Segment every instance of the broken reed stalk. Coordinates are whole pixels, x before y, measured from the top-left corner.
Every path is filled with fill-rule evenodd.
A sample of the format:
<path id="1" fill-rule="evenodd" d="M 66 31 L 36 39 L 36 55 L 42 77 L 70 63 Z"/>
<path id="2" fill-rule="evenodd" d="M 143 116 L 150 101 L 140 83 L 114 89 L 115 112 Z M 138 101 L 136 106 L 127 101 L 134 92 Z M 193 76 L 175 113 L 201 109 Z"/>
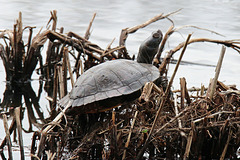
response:
<path id="1" fill-rule="evenodd" d="M 39 132 L 34 132 L 32 138 L 31 150 L 30 151 L 31 160 L 34 160 L 35 158 L 39 160 L 39 159 L 35 154 L 34 156 L 35 150 L 35 148 L 37 140 L 40 138 Z"/>
<path id="2" fill-rule="evenodd" d="M 72 46 L 79 52 L 77 60 L 78 59 L 79 61 L 81 53 L 83 53 L 91 57 L 92 57 L 98 61 L 100 61 L 100 59 L 97 55 L 93 54 L 93 52 L 98 54 L 101 55 L 104 53 L 104 50 L 100 48 L 100 47 L 95 44 L 93 44 L 89 41 L 88 41 L 84 38 L 72 32 L 69 32 L 68 35 L 66 35 L 55 32 L 48 30 L 46 35 L 47 35 L 50 40 L 53 41 L 56 39 L 60 41 L 62 43 L 68 44 L 68 45 Z M 78 39 L 69 38 L 72 36 L 73 36 Z M 95 47 L 92 47 L 93 46 Z M 90 51 L 91 50 L 93 51 Z"/>
<path id="3" fill-rule="evenodd" d="M 90 36 L 90 30 L 93 22 L 96 16 L 96 13 L 94 13 L 92 18 L 90 22 L 87 30 L 85 34 L 84 38 L 88 40 Z"/>
<path id="4" fill-rule="evenodd" d="M 213 81 L 211 85 L 210 93 L 209 97 L 212 101 L 213 95 L 215 92 L 216 86 L 220 72 L 222 64 L 226 49 L 226 47 L 222 46 L 221 53 L 219 57 L 218 63 L 215 71 L 215 76 Z"/>
<path id="5" fill-rule="evenodd" d="M 185 109 L 184 107 L 184 111 L 183 109 L 179 114 L 174 117 L 169 121 L 166 123 L 161 127 L 157 130 L 155 134 L 159 133 L 159 132 L 172 123 L 176 120 L 179 119 L 180 115 L 181 116 L 188 111 L 190 107 L 186 107 Z M 189 128 L 188 130 L 190 130 Z M 178 129 L 179 131 L 179 128 Z"/>
<path id="6" fill-rule="evenodd" d="M 51 12 L 51 16 L 47 24 L 49 25 L 50 22 L 53 21 L 52 27 L 52 31 L 55 31 L 56 30 L 57 22 L 57 14 L 56 16 L 57 12 L 56 10 L 53 10 L 53 13 L 51 10 L 50 14 Z M 49 41 L 48 45 L 47 52 L 46 62 L 50 63 L 50 58 L 51 60 L 50 56 L 51 58 L 51 49 L 53 45 L 53 42 Z"/>
<path id="7" fill-rule="evenodd" d="M 192 43 L 199 42 L 209 42 L 219 44 L 225 45 L 226 47 L 230 47 L 234 49 L 235 50 L 240 53 L 240 46 L 236 44 L 238 44 L 240 43 L 235 40 L 217 40 L 205 38 L 194 38 L 196 39 L 192 38 L 194 39 L 189 40 L 188 45 Z M 180 49 L 184 47 L 184 43 L 185 42 L 181 43 L 176 47 L 170 51 L 166 57 L 164 59 L 159 68 L 161 75 L 163 75 L 166 70 L 167 63 L 168 65 L 170 62 L 171 57 L 173 56 L 175 52 L 179 51 Z"/>
<path id="8" fill-rule="evenodd" d="M 193 123 L 197 123 L 201 121 L 205 120 L 209 118 L 213 118 L 214 116 L 218 116 L 224 114 L 234 114 L 234 112 L 230 111 L 221 111 L 211 114 L 208 113 L 208 115 L 202 115 L 201 118 L 199 118 L 193 121 Z"/>
<path id="9" fill-rule="evenodd" d="M 180 85 L 181 93 L 180 91 L 181 95 L 181 104 L 180 102 L 181 109 L 185 107 L 184 106 L 185 102 L 184 104 L 185 94 L 186 93 L 185 90 L 186 83 L 185 79 L 181 78 L 180 79 Z"/>
<path id="10" fill-rule="evenodd" d="M 174 99 L 175 113 L 177 117 L 179 113 L 178 108 L 177 100 L 177 96 L 176 95 Z M 182 122 L 180 118 L 177 118 L 178 124 L 179 129 L 182 129 Z M 180 131 L 180 135 L 185 138 L 187 137 L 185 133 L 186 132 Z"/>
<path id="11" fill-rule="evenodd" d="M 181 94 L 181 108 L 184 108 L 184 99 L 186 99 L 188 105 L 189 104 L 191 103 L 190 95 L 189 97 L 188 91 L 186 85 L 186 80 L 183 76 L 183 78 L 180 78 L 180 82 Z"/>
<path id="12" fill-rule="evenodd" d="M 76 81 L 78 77 L 83 74 L 83 70 L 84 70 L 83 66 L 82 61 L 83 60 L 79 59 L 77 65 L 76 69 L 75 67 L 76 73 Z M 80 70 L 80 74 L 79 72 Z"/>
<path id="13" fill-rule="evenodd" d="M 115 38 L 108 44 L 108 45 L 105 50 L 103 54 L 102 54 L 100 58 L 101 58 L 101 62 L 103 62 L 104 59 L 103 58 L 109 55 L 110 55 L 114 58 L 117 59 L 117 56 L 114 54 L 112 53 L 115 51 L 120 50 L 125 48 L 125 46 L 116 47 L 112 49 L 111 48 L 112 43 L 114 42 Z"/>
<path id="14" fill-rule="evenodd" d="M 22 59 L 24 54 L 23 50 L 24 48 L 23 44 L 21 40 L 22 40 L 22 14 L 23 13 L 19 12 L 19 19 L 18 17 L 17 22 L 14 26 L 13 39 L 14 37 L 13 51 L 14 67 L 15 65 L 14 72 L 14 73 L 16 77 L 16 79 L 20 79 L 22 70 L 23 70 L 22 65 L 22 63 L 23 59 Z"/>
<path id="15" fill-rule="evenodd" d="M 224 147 L 224 149 L 221 155 L 220 160 L 224 160 L 227 150 L 228 146 L 232 136 L 232 129 L 230 128 L 228 136 L 227 141 Z"/>
<path id="16" fill-rule="evenodd" d="M 235 50 L 240 53 L 240 46 L 236 44 L 238 44 L 240 43 L 233 40 L 217 40 L 205 38 L 194 38 L 196 39 L 192 39 L 187 43 L 189 44 L 197 42 L 209 42 L 219 44 L 225 45 L 225 46 L 233 48 Z M 178 46 L 173 49 L 173 51 L 174 53 L 181 49 L 184 45 L 184 43 L 180 43 Z"/>
<path id="17" fill-rule="evenodd" d="M 187 139 L 187 143 L 185 151 L 183 158 L 183 160 L 186 160 L 189 156 L 190 151 L 193 138 L 193 133 L 194 135 L 193 130 L 193 126 L 189 134 Z"/>
<path id="18" fill-rule="evenodd" d="M 128 34 L 130 34 L 136 32 L 137 30 L 145 27 L 152 23 L 157 21 L 163 19 L 167 18 L 172 15 L 179 12 L 181 9 L 178 10 L 165 15 L 163 15 L 163 13 L 160 14 L 154 17 L 139 25 L 134 26 L 134 27 L 122 29 L 119 40 L 119 44 L 120 48 L 121 46 L 125 46 L 126 38 L 127 40 Z M 126 48 L 119 50 L 119 54 L 118 58 L 120 58 L 120 55 L 124 55 L 125 58 L 130 59 L 130 57 L 127 52 Z"/>
<path id="19" fill-rule="evenodd" d="M 111 141 L 110 145 L 111 151 L 113 154 L 110 155 L 113 156 L 109 158 L 113 159 L 117 159 L 121 158 L 119 156 L 119 147 L 117 145 L 117 125 L 115 124 L 116 120 L 116 112 L 114 111 L 112 111 L 112 126 L 113 124 L 112 128 L 111 137 Z"/>
<path id="20" fill-rule="evenodd" d="M 37 34 L 32 40 L 32 29 L 35 27 L 30 27 L 28 26 L 23 29 L 22 24 L 22 15 L 20 11 L 19 13 L 19 17 L 14 25 L 14 27 L 13 31 L 9 30 L 7 30 L 1 31 L 1 35 L 0 38 L 3 39 L 5 43 L 5 47 L 2 48 L 2 45 L 0 45 L 0 55 L 3 60 L 4 68 L 5 66 L 6 76 L 6 80 L 9 81 L 25 81 L 30 79 L 33 72 L 37 64 L 39 56 L 40 57 L 41 57 L 40 50 L 43 45 L 45 42 L 47 37 L 42 37 L 42 34 Z M 26 28 L 30 28 L 28 43 L 27 45 L 24 45 L 24 42 L 22 38 L 23 32 Z M 27 47 L 27 51 L 25 53 L 25 47 Z"/>
<path id="21" fill-rule="evenodd" d="M 31 44 L 32 36 L 33 32 L 33 28 L 31 26 L 29 29 L 29 34 L 27 48 L 27 55 L 29 53 Z"/>
<path id="22" fill-rule="evenodd" d="M 61 119 L 64 115 L 66 111 L 70 106 L 71 108 L 71 103 L 67 103 L 69 104 L 57 115 L 53 121 L 46 126 L 47 127 L 43 129 L 41 133 L 41 136 L 38 148 L 37 155 L 39 158 L 41 155 L 45 145 L 44 144 L 46 139 L 47 133 L 51 131 L 56 125 L 57 123 L 58 125 L 61 121 Z"/>
<path id="23" fill-rule="evenodd" d="M 61 66 L 62 70 L 63 82 L 63 88 L 64 86 L 63 91 L 63 98 L 67 93 L 67 67 L 68 69 L 67 65 L 67 61 L 66 54 L 68 54 L 68 49 L 65 47 L 64 46 L 63 52 L 62 67 Z"/>
<path id="24" fill-rule="evenodd" d="M 71 83 L 72 88 L 74 85 L 74 80 L 72 71 L 70 63 L 70 61 L 68 53 L 68 49 L 66 46 L 64 49 L 64 55 L 66 60 L 67 66 L 69 72 Z"/>
<path id="25" fill-rule="evenodd" d="M 200 96 L 203 96 L 204 95 L 204 91 L 206 91 L 208 89 L 204 87 L 206 86 L 202 85 L 201 84 L 200 92 Z"/>
<path id="26" fill-rule="evenodd" d="M 51 107 L 51 112 L 55 111 L 57 102 L 57 98 L 58 86 L 59 81 L 58 80 L 58 73 L 57 64 L 55 64 L 54 71 L 54 76 L 53 80 L 54 78 L 53 85 L 53 105 Z"/>
<path id="27" fill-rule="evenodd" d="M 22 160 L 24 160 L 24 156 L 25 158 L 24 153 L 23 140 L 22 133 L 21 120 L 20 115 L 21 117 L 21 107 L 18 107 L 14 109 L 14 113 L 16 121 L 18 134 L 18 140 L 20 149 L 21 159 Z"/>
<path id="28" fill-rule="evenodd" d="M 160 114 L 161 110 L 165 103 L 168 97 L 170 91 L 170 87 L 171 87 L 175 76 L 179 66 L 184 53 L 185 53 L 185 51 L 187 47 L 188 41 L 189 41 L 192 34 L 189 34 L 186 41 L 182 51 L 180 55 L 177 63 L 172 76 L 170 80 L 162 100 L 155 116 L 155 118 L 150 131 L 146 140 L 145 141 L 145 142 L 142 148 L 138 154 L 136 158 L 137 160 L 141 159 L 150 141 L 150 139 L 152 135 L 154 128 L 155 130 L 156 123 Z"/>
<path id="29" fill-rule="evenodd" d="M 9 129 L 8 125 L 7 118 L 6 114 L 3 114 L 4 130 L 5 128 L 6 137 L 5 135 L 6 138 L 8 149 L 9 160 L 12 160 L 13 159 L 12 152 L 12 145 L 10 135 Z"/>
<path id="30" fill-rule="evenodd" d="M 13 134 L 11 133 L 15 130 L 16 126 L 16 121 L 14 117 L 13 119 L 9 129 L 10 134 Z M 0 150 L 2 150 L 3 149 L 7 142 L 7 137 L 5 137 L 2 142 L 0 146 Z"/>
<path id="31" fill-rule="evenodd" d="M 181 9 L 179 9 L 175 11 L 167 14 L 166 15 L 162 15 L 164 14 L 162 13 L 154 17 L 147 21 L 142 24 L 129 28 L 127 28 L 127 32 L 129 33 L 133 33 L 137 31 L 138 29 L 143 28 L 152 23 L 158 21 L 158 20 L 167 18 L 171 15 L 178 13 Z"/>
<path id="32" fill-rule="evenodd" d="M 138 111 L 136 111 L 133 119 L 131 127 L 129 131 L 127 142 L 125 144 L 125 148 L 123 153 L 122 160 L 124 160 L 126 156 L 127 148 L 128 148 L 131 137 L 131 136 L 135 122 L 136 118 L 138 114 Z"/>
<path id="33" fill-rule="evenodd" d="M 141 102 L 143 100 L 147 102 L 148 100 L 149 102 L 149 98 L 153 88 L 154 84 L 155 83 L 149 82 L 147 82 L 144 86 L 140 97 L 137 99 Z M 159 94 L 161 93 L 160 91 Z"/>
<path id="34" fill-rule="evenodd" d="M 62 74 L 63 69 L 62 66 L 57 66 L 58 70 L 59 85 L 60 90 L 59 94 L 60 93 L 59 95 L 60 99 L 64 97 L 65 93 L 64 95 L 65 92 L 64 89 L 65 89 L 64 85 L 64 81 L 63 72 Z"/>
<path id="35" fill-rule="evenodd" d="M 201 88 L 196 87 L 188 88 L 187 90 L 190 92 L 203 92 L 207 90 L 209 88 L 205 88 L 204 86 L 201 86 Z M 178 89 L 176 90 L 172 90 L 172 93 L 175 93 L 180 92 L 182 91 Z M 200 95 L 203 95 L 203 93 L 200 93 Z"/>

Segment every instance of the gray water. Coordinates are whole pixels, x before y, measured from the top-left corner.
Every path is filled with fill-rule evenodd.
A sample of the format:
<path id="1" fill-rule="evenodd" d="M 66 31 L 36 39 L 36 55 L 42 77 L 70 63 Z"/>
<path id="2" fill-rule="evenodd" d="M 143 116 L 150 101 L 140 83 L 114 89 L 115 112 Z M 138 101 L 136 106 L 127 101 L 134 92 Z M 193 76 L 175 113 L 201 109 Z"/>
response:
<path id="1" fill-rule="evenodd" d="M 105 49 L 114 37 L 116 39 L 112 46 L 117 46 L 120 34 L 122 29 L 140 24 L 160 13 L 169 13 L 182 8 L 179 13 L 170 17 L 174 22 L 176 27 L 187 25 L 193 25 L 215 31 L 225 36 L 224 37 L 202 30 L 190 28 L 183 29 L 178 32 L 173 34 L 167 43 L 164 54 L 175 47 L 180 43 L 184 41 L 189 33 L 193 33 L 192 38 L 206 38 L 226 40 L 235 39 L 240 39 L 240 33 L 239 29 L 240 23 L 240 1 L 236 0 L 157 0 L 120 0 L 116 1 L 112 0 L 73 0 L 69 1 L 57 0 L 44 0 L 40 1 L 22 0 L 0 0 L 0 29 L 12 29 L 14 23 L 18 16 L 18 11 L 22 12 L 24 26 L 36 26 L 34 33 L 36 34 L 42 26 L 44 29 L 50 17 L 50 10 L 57 10 L 58 21 L 57 28 L 64 27 L 64 32 L 72 31 L 80 35 L 84 35 L 90 21 L 94 12 L 98 13 L 93 24 L 90 40 Z M 181 65 L 174 80 L 173 89 L 179 89 L 179 78 L 185 77 L 189 88 L 193 86 L 200 87 L 203 83 L 206 87 L 211 79 L 214 75 L 215 68 L 198 65 Z M 219 55 L 221 49 L 221 45 L 206 43 L 197 43 L 189 45 L 183 57 L 184 61 L 207 64 L 216 65 Z M 219 80 L 228 85 L 232 84 L 236 84 L 239 89 L 240 86 L 239 74 L 240 72 L 240 55 L 234 49 L 227 48 L 219 78 Z M 126 43 L 128 51 L 132 54 L 137 54 L 138 48 L 142 41 L 149 36 L 151 32 L 161 28 L 164 34 L 171 24 L 166 20 L 162 20 L 154 23 L 145 28 L 138 30 L 136 33 L 129 35 Z M 5 89 L 5 72 L 1 59 L 0 62 L 0 99 L 3 99 L 3 93 Z M 46 93 L 43 93 L 40 103 L 47 116 L 48 105 L 47 100 L 43 97 L 47 97 Z M 30 147 L 31 138 L 32 134 L 24 134 L 24 143 L 26 147 Z M 33 88 L 38 88 L 38 75 L 34 73 L 32 84 Z M 5 134 L 2 125 L 2 121 L 0 121 L 0 143 Z M 169 72 L 170 77 L 175 65 L 170 65 Z M 180 55 L 178 51 L 174 56 L 175 60 Z M 25 127 L 27 128 L 28 123 L 24 122 Z M 14 156 L 18 157 L 18 152 Z"/>

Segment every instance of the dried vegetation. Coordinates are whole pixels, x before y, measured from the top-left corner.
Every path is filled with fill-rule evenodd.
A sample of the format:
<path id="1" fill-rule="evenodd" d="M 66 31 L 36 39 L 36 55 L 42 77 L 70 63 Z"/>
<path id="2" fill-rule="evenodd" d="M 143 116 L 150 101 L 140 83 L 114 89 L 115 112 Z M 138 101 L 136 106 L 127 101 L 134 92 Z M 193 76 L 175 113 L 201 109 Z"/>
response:
<path id="1" fill-rule="evenodd" d="M 15 83 L 24 82 L 30 78 L 39 62 L 41 77 L 45 83 L 44 87 L 48 94 L 50 117 L 46 119 L 42 118 L 43 123 L 39 127 L 44 129 L 34 132 L 32 139 L 31 152 L 32 159 L 166 159 L 222 159 L 226 158 L 233 159 L 237 158 L 236 152 L 240 145 L 240 91 L 234 86 L 228 86 L 217 80 L 225 50 L 223 46 L 216 70 L 216 75 L 207 88 L 203 87 L 187 89 L 185 77 L 180 79 L 180 90 L 171 91 L 171 86 L 185 50 L 189 44 L 197 42 L 204 42 L 217 43 L 240 52 L 239 41 L 233 40 L 222 41 L 203 38 L 192 39 L 190 34 L 187 40 L 171 50 L 160 62 L 161 55 L 168 38 L 175 32 L 184 27 L 175 28 L 173 21 L 168 17 L 178 11 L 166 15 L 160 14 L 142 24 L 122 30 L 119 41 L 119 46 L 111 47 L 112 41 L 105 50 L 89 41 L 91 26 L 96 14 L 94 14 L 84 37 L 72 32 L 63 35 L 63 28 L 56 32 L 57 20 L 56 11 L 52 11 L 48 25 L 52 22 L 52 28 L 40 32 L 32 39 L 33 27 L 22 27 L 22 19 L 20 14 L 13 31 L 7 30 L 1 31 L 0 37 L 5 44 L 0 44 L 0 53 L 6 72 L 6 80 Z M 166 32 L 154 62 L 163 77 L 167 75 L 167 67 L 174 53 L 182 49 L 182 51 L 174 72 L 169 81 L 159 87 L 151 83 L 147 83 L 143 90 L 142 96 L 136 101 L 118 107 L 111 111 L 93 114 L 85 114 L 72 117 L 64 115 L 65 109 L 56 108 L 57 100 L 67 94 L 67 85 L 73 85 L 76 77 L 80 76 L 83 72 L 93 66 L 108 60 L 123 58 L 134 59 L 128 53 L 125 43 L 127 36 L 152 23 L 162 19 L 168 19 L 173 23 Z M 0 107 L 14 107 L 14 116 L 11 127 L 5 126 L 6 136 L 0 146 L 2 159 L 4 158 L 3 147 L 8 145 L 8 158 L 12 158 L 11 140 L 10 135 L 17 127 L 21 156 L 24 160 L 24 151 L 21 134 L 21 116 L 22 106 L 21 99 L 8 98 L 7 94 Z M 39 109 L 37 96 L 33 94 L 29 95 L 23 92 L 26 105 L 33 105 Z M 22 33 L 29 28 L 28 44 L 24 45 L 22 38 Z M 48 41 L 45 64 L 43 64 L 41 49 Z M 5 113 L 0 113 L 6 123 L 7 117 Z M 70 59 L 74 60 L 75 64 L 70 64 Z M 11 92 L 11 97 L 17 93 Z M 38 110 L 39 117 L 43 115 Z M 38 125 L 35 119 L 34 124 Z"/>

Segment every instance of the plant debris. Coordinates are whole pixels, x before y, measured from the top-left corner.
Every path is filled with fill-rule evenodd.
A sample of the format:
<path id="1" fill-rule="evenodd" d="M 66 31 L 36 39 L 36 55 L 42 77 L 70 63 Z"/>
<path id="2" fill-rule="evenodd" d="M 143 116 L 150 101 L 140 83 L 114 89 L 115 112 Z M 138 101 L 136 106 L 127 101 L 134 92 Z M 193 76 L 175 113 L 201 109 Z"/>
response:
<path id="1" fill-rule="evenodd" d="M 63 28 L 56 32 L 57 20 L 57 11 L 52 11 L 48 26 L 52 21 L 52 28 L 40 32 L 32 39 L 33 27 L 26 26 L 23 30 L 21 12 L 12 32 L 8 30 L 1 31 L 0 38 L 4 40 L 5 46 L 0 43 L 0 53 L 6 72 L 6 80 L 15 83 L 20 81 L 26 83 L 31 77 L 33 71 L 37 70 L 45 82 L 44 88 L 48 94 L 50 117 L 44 119 L 40 111 L 37 112 L 42 118 L 42 124 L 37 124 L 35 119 L 33 124 L 41 128 L 33 134 L 31 148 L 31 159 L 159 159 L 237 159 L 240 143 L 240 91 L 234 86 L 228 86 L 218 80 L 218 76 L 221 66 L 221 60 L 216 67 L 218 72 L 207 88 L 203 87 L 188 89 L 186 81 L 184 77 L 180 79 L 180 90 L 171 91 L 171 87 L 181 59 L 179 58 L 174 72 L 169 81 L 167 80 L 168 66 L 174 54 L 182 48 L 182 55 L 189 44 L 197 42 L 207 42 L 220 44 L 224 45 L 220 59 L 222 60 L 227 46 L 240 53 L 239 40 L 214 40 L 207 38 L 192 39 L 190 34 L 187 40 L 169 51 L 165 57 L 161 58 L 162 53 L 168 39 L 173 33 L 185 27 L 175 28 L 173 22 L 169 17 L 179 11 L 166 14 L 160 14 L 142 24 L 122 30 L 119 41 L 119 46 L 111 47 L 112 41 L 105 50 L 90 41 L 90 29 L 96 15 L 95 12 L 84 37 L 72 32 L 63 35 Z M 123 58 L 135 60 L 128 52 L 125 43 L 128 35 L 160 19 L 167 19 L 172 23 L 161 42 L 157 55 L 154 60 L 154 64 L 158 69 L 164 81 L 160 87 L 150 82 L 146 84 L 139 99 L 120 106 L 110 111 L 98 113 L 75 115 L 76 116 L 65 115 L 66 108 L 57 107 L 57 101 L 66 95 L 69 83 L 72 87 L 75 79 L 88 69 L 106 61 Z M 4 145 L 8 146 L 8 156 L 11 160 L 12 155 L 10 134 L 17 128 L 21 155 L 24 159 L 23 146 L 21 136 L 21 116 L 22 106 L 21 99 L 14 99 L 16 92 L 12 92 L 12 86 L 5 91 L 11 91 L 11 96 L 5 98 L 1 104 L 2 108 L 12 106 L 14 111 L 14 117 L 10 127 L 5 125 L 6 138 L 0 144 L 1 158 L 5 158 L 3 151 Z M 26 104 L 39 109 L 38 96 L 28 95 L 22 89 L 20 95 L 24 95 Z M 26 28 L 30 30 L 27 45 L 22 41 L 22 35 Z M 48 45 L 45 64 L 43 64 L 41 49 L 44 45 Z M 6 113 L 0 113 L 4 119 L 6 123 Z M 70 64 L 70 59 L 74 60 L 75 64 Z M 37 63 L 39 63 L 40 68 L 36 69 Z M 194 28 L 203 29 L 198 27 Z"/>

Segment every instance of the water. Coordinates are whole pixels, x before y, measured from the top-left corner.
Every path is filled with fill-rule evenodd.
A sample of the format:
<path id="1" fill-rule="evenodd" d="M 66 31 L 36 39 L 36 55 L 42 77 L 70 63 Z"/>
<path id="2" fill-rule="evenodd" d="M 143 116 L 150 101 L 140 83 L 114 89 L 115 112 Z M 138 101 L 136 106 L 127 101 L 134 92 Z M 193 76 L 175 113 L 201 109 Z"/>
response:
<path id="1" fill-rule="evenodd" d="M 167 14 L 182 8 L 181 12 L 170 17 L 174 22 L 176 27 L 187 25 L 194 25 L 199 27 L 206 28 L 225 35 L 225 38 L 206 31 L 190 28 L 183 29 L 178 32 L 173 34 L 167 43 L 164 53 L 175 47 L 180 43 L 184 41 L 189 33 L 193 33 L 192 38 L 208 38 L 225 40 L 234 39 L 240 39 L 240 34 L 239 30 L 240 22 L 240 1 L 236 0 L 178 0 L 159 1 L 155 0 L 150 1 L 146 0 L 139 0 L 123 1 L 104 0 L 100 1 L 96 0 L 73 0 L 69 1 L 59 0 L 44 0 L 40 1 L 20 0 L 1 0 L 0 11 L 0 29 L 12 29 L 14 23 L 18 16 L 18 12 L 21 11 L 23 16 L 23 26 L 36 26 L 35 35 L 41 27 L 45 27 L 49 19 L 51 10 L 56 9 L 58 12 L 58 27 L 64 27 L 64 33 L 72 31 L 80 35 L 84 35 L 94 11 L 97 13 L 92 29 L 90 40 L 105 49 L 114 37 L 116 39 L 112 46 L 117 46 L 119 37 L 122 29 L 127 27 L 131 27 L 142 23 L 158 14 L 163 13 Z M 195 65 L 181 65 L 174 81 L 173 88 L 178 90 L 179 86 L 179 77 L 186 77 L 188 87 L 200 87 L 201 84 L 208 85 L 209 79 L 213 77 L 215 68 Z M 216 65 L 219 55 L 221 49 L 221 45 L 206 43 L 198 43 L 189 45 L 183 57 L 184 61 Z M 219 78 L 219 80 L 227 84 L 236 84 L 239 89 L 240 86 L 239 76 L 240 70 L 240 55 L 234 49 L 227 48 Z M 139 30 L 135 33 L 130 35 L 127 40 L 126 45 L 129 52 L 136 55 L 140 44 L 151 32 L 161 28 L 164 34 L 171 24 L 166 20 L 162 20 L 152 24 L 145 28 Z M 5 89 L 5 72 L 1 59 L 0 61 L 0 72 L 1 76 L 0 81 L 0 99 L 3 99 L 3 93 Z M 40 103 L 45 115 L 47 115 L 48 103 L 46 99 L 46 93 L 42 92 Z M 32 84 L 34 90 L 38 91 L 38 76 L 34 73 Z M 24 134 L 24 144 L 29 148 L 31 140 L 31 134 Z M 0 142 L 5 135 L 2 125 L 0 125 Z M 175 65 L 170 65 L 169 77 L 171 75 Z M 24 127 L 28 125 L 27 120 L 23 122 Z M 177 60 L 179 52 L 174 55 Z M 15 153 L 15 157 L 20 153 Z"/>

